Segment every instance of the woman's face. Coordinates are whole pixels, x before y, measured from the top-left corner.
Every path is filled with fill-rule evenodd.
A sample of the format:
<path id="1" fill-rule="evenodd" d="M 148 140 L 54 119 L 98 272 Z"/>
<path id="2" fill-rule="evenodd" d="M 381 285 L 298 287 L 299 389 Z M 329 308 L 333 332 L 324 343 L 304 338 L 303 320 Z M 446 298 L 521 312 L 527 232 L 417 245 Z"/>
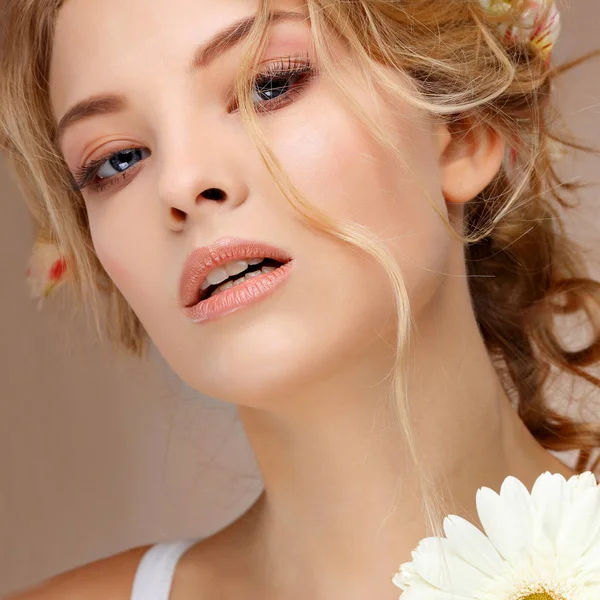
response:
<path id="1" fill-rule="evenodd" d="M 189 65 L 197 47 L 231 24 L 252 14 L 257 7 L 252 0 L 103 0 L 68 0 L 59 13 L 50 74 L 52 108 L 57 123 L 76 102 L 98 95 L 122 94 L 125 105 L 118 111 L 105 102 L 104 110 L 80 119 L 64 130 L 60 144 L 69 168 L 77 176 L 81 167 L 110 154 L 82 193 L 86 203 L 94 246 L 101 263 L 140 319 L 159 351 L 184 381 L 210 396 L 257 407 L 341 370 L 363 353 L 394 346 L 395 308 L 385 273 L 373 260 L 310 228 L 289 204 L 272 179 L 229 100 L 240 55 L 239 44 L 192 72 Z M 349 217 L 385 239 L 402 269 L 416 316 L 434 296 L 454 246 L 438 216 L 425 199 L 423 185 L 443 211 L 447 211 L 440 185 L 439 130 L 409 105 L 396 102 L 392 111 L 353 74 L 352 62 L 340 46 L 335 49 L 345 86 L 393 135 L 405 161 L 379 147 L 325 79 L 307 70 L 318 68 L 311 43 L 310 23 L 304 17 L 279 19 L 271 28 L 268 46 L 260 64 L 261 72 L 293 68 L 303 72 L 271 97 L 258 88 L 254 96 L 262 111 L 258 117 L 273 151 L 303 196 L 336 219 Z M 189 320 L 180 307 L 179 290 L 183 265 L 192 250 L 229 236 L 264 242 L 284 249 L 294 260 L 293 272 L 284 284 L 264 299 L 214 320 L 196 323 Z M 301 3 L 277 2 L 274 9 L 302 13 Z M 212 187 L 226 192 L 225 200 L 216 201 L 201 194 Z"/>

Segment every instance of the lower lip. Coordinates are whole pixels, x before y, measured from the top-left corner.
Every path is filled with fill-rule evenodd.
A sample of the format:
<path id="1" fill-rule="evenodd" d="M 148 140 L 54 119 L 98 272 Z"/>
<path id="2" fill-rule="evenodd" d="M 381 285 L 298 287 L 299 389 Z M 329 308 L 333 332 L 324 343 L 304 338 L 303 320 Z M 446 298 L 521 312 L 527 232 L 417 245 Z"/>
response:
<path id="1" fill-rule="evenodd" d="M 184 308 L 184 312 L 188 319 L 195 323 L 211 321 L 233 312 L 264 299 L 287 280 L 293 268 L 293 260 L 270 272 L 261 274 L 206 299 L 193 306 Z"/>

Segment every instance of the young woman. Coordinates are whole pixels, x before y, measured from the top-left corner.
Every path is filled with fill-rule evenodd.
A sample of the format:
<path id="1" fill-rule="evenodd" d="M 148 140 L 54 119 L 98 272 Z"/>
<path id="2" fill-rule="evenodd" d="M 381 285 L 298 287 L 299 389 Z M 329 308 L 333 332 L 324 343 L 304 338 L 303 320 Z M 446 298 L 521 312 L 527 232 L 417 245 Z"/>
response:
<path id="1" fill-rule="evenodd" d="M 547 385 L 552 366 L 600 384 L 582 369 L 599 360 L 598 320 L 599 284 L 588 278 L 576 244 L 565 235 L 559 210 L 567 205 L 553 161 L 557 139 L 551 90 L 557 74 L 542 39 L 520 34 L 524 18 L 551 19 L 551 3 L 427 0 L 258 0 L 104 0 L 6 0 L 1 15 L 0 123 L 4 146 L 43 234 L 52 237 L 66 256 L 75 291 L 115 342 L 140 356 L 148 336 L 180 377 L 200 392 L 237 404 L 266 486 L 258 502 L 235 523 L 208 539 L 180 541 L 132 549 L 59 575 L 17 596 L 22 599 L 141 600 L 234 599 L 394 599 L 400 594 L 390 579 L 420 539 L 439 528 L 442 515 L 450 511 L 476 522 L 475 493 L 480 485 L 497 489 L 508 474 L 530 486 L 544 470 L 568 476 L 589 468 L 590 452 L 600 445 L 598 425 L 573 422 L 552 408 L 556 399 Z M 584 309 L 597 337 L 582 351 L 564 349 L 554 316 Z M 548 451 L 580 449 L 575 471 Z"/>

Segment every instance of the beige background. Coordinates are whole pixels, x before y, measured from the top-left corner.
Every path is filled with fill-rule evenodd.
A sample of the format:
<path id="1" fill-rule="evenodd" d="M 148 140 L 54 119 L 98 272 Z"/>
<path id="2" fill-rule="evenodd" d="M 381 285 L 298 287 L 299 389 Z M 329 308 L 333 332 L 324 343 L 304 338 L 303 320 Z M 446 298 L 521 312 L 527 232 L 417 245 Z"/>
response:
<path id="1" fill-rule="evenodd" d="M 0 223 L 1 266 L 0 330 L 0 595 L 73 567 L 132 546 L 167 539 L 205 535 L 220 528 L 243 511 L 260 492 L 260 482 L 252 456 L 233 407 L 201 396 L 183 385 L 155 353 L 147 363 L 112 354 L 98 345 L 80 320 L 66 328 L 59 316 L 55 299 L 39 313 L 28 298 L 23 275 L 33 237 L 28 218 L 5 166 L 0 162 L 0 192 L 3 217 Z M 572 130 L 590 143 L 600 143 L 600 60 L 596 60 L 566 77 L 560 89 L 561 102 Z M 571 58 L 599 44 L 600 4 L 597 0 L 573 0 L 572 6 L 563 6 L 563 36 L 555 51 L 559 60 Z M 573 232 L 585 242 L 600 248 L 600 208 L 597 187 L 584 193 L 584 203 L 570 223 Z M 597 181 L 598 159 L 577 157 L 564 165 L 570 176 Z"/>

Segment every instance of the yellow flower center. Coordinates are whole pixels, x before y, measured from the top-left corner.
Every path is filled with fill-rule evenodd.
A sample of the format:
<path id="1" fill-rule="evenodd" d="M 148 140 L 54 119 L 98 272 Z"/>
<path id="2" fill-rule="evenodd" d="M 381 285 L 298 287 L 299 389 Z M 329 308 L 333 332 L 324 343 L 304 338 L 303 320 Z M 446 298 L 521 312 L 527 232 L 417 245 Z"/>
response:
<path id="1" fill-rule="evenodd" d="M 559 600 L 545 592 L 539 592 L 537 593 L 529 594 L 529 595 L 519 598 L 519 600 Z"/>

